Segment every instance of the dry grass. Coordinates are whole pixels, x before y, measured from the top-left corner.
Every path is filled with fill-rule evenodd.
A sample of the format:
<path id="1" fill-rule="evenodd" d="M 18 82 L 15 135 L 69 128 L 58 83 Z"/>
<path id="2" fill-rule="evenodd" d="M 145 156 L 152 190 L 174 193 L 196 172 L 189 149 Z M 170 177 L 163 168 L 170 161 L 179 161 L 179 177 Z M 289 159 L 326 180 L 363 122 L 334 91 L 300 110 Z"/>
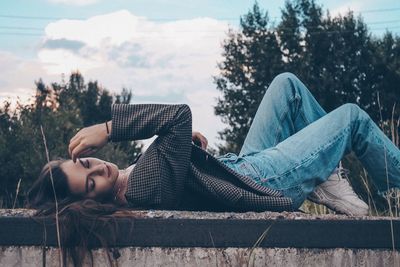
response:
<path id="1" fill-rule="evenodd" d="M 55 187 L 54 186 L 54 182 L 52 174 L 52 171 L 49 165 L 49 168 L 50 178 L 54 195 L 56 214 L 55 212 L 56 220 L 57 242 L 58 242 L 59 250 L 59 260 L 60 266 L 65 266 L 62 255 L 62 249 L 61 245 L 60 232 L 59 220 L 58 213 L 59 215 L 58 203 L 56 195 Z M 45 148 L 46 158 L 48 163 L 50 162 L 49 153 L 48 151 L 46 139 L 42 125 L 40 127 L 42 135 Z"/>
<path id="2" fill-rule="evenodd" d="M 250 251 L 249 257 L 247 263 L 247 267 L 251 266 L 250 265 L 250 262 L 252 262 L 252 266 L 254 266 L 254 251 L 261 243 L 266 237 L 268 232 L 272 226 L 274 224 L 271 224 L 261 235 L 257 240 L 253 246 Z"/>
<path id="3" fill-rule="evenodd" d="M 16 209 L 15 208 L 16 203 L 20 188 L 20 186 L 22 178 L 20 178 L 17 185 L 16 192 L 14 200 L 12 209 Z"/>
<path id="4" fill-rule="evenodd" d="M 392 248 L 394 253 L 395 251 L 395 243 L 394 239 L 393 222 L 393 213 L 392 208 L 391 201 L 388 195 L 389 194 L 386 194 L 387 203 L 388 203 L 390 219 L 391 234 Z M 399 129 L 394 127 L 394 118 L 395 104 L 392 109 L 392 114 L 390 124 L 391 131 L 392 141 L 396 146 L 398 146 L 398 142 L 396 145 L 396 138 L 398 141 L 398 132 L 397 135 L 395 129 Z M 387 153 L 386 148 L 385 146 L 384 151 L 385 167 L 386 173 L 386 177 L 387 193 L 390 191 L 389 182 L 388 172 L 387 161 Z M 383 121 L 382 117 L 380 101 L 379 97 L 379 93 L 378 91 L 377 97 L 380 114 L 381 128 L 382 128 L 384 132 L 385 130 L 383 126 Z"/>

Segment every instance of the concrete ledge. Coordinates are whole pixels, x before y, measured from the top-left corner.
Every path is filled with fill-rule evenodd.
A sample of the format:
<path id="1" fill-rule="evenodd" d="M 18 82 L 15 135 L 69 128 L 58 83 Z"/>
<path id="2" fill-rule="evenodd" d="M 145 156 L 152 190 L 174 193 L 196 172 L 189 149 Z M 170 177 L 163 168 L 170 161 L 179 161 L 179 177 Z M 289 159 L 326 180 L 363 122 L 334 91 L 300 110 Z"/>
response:
<path id="1" fill-rule="evenodd" d="M 171 211 L 132 211 L 132 217 L 116 219 L 120 230 L 117 240 L 117 247 L 166 247 L 170 248 L 185 247 L 220 248 L 251 248 L 257 243 L 257 247 L 270 248 L 343 248 L 366 249 L 400 249 L 400 218 L 393 219 L 368 217 L 360 218 L 333 215 L 319 216 L 312 216 L 299 213 L 273 213 L 269 212 L 257 213 L 215 213 Z M 31 213 L 27 211 L 18 213 L 2 210 L 0 218 L 0 246 L 57 246 L 54 220 L 47 220 L 39 223 L 28 217 Z M 95 242 L 91 242 L 91 246 L 99 247 Z"/>
<path id="2" fill-rule="evenodd" d="M 212 248 L 149 248 L 127 247 L 119 249 L 120 257 L 113 262 L 118 262 L 118 266 L 152 266 L 173 267 L 196 266 L 200 267 L 209 266 L 223 267 L 240 266 L 276 266 L 295 267 L 299 266 L 318 267 L 327 267 L 338 266 L 342 267 L 365 266 L 377 267 L 386 266 L 391 266 L 396 267 L 400 266 L 400 251 L 382 250 L 358 249 L 307 249 L 285 248 L 257 248 L 253 250 L 250 248 L 226 248 L 222 249 Z M 35 266 L 59 266 L 58 249 L 45 247 L 0 247 L 0 265 L 5 267 L 14 266 L 26 267 Z M 104 249 L 97 249 L 93 251 L 94 266 L 99 267 L 109 266 Z M 84 266 L 89 266 L 90 261 L 87 256 L 84 261 Z"/>

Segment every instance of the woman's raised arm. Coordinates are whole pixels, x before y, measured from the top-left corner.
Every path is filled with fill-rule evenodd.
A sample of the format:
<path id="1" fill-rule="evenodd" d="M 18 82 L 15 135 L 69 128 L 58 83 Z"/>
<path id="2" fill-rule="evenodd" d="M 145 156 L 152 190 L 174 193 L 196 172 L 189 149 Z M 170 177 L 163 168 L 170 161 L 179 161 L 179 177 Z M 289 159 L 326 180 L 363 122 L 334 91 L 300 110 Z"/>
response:
<path id="1" fill-rule="evenodd" d="M 128 180 L 128 187 L 125 196 L 129 203 L 134 206 L 142 206 L 163 208 L 166 207 L 173 208 L 179 203 L 184 187 L 185 180 L 188 173 L 190 163 L 192 144 L 191 146 L 192 134 L 192 120 L 190 108 L 184 104 L 171 105 L 161 104 L 147 104 L 127 105 L 121 104 L 112 106 L 112 124 L 111 141 L 118 141 L 144 139 L 157 135 L 158 136 L 139 159 Z"/>
<path id="2" fill-rule="evenodd" d="M 68 149 L 73 162 L 76 162 L 76 159 L 81 156 L 88 155 L 92 154 L 103 147 L 107 143 L 112 127 L 112 121 L 107 121 L 109 122 L 94 125 L 81 129 L 75 136 L 71 138 Z"/>

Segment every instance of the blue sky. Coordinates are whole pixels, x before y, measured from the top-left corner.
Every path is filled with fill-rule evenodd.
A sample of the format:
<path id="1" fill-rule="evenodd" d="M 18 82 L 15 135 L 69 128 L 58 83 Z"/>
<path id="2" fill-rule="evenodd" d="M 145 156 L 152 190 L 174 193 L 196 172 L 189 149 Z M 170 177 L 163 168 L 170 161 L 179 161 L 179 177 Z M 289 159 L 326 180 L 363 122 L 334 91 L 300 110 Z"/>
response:
<path id="1" fill-rule="evenodd" d="M 167 0 L 137 0 L 133 1 L 121 0 L 1 0 L 0 5 L 0 102 L 8 100 L 27 102 L 34 91 L 34 81 L 41 77 L 48 83 L 61 80 L 62 74 L 68 76 L 71 71 L 79 69 L 87 80 L 98 80 L 101 85 L 114 92 L 118 92 L 124 87 L 131 88 L 134 94 L 133 102 L 138 103 L 150 102 L 187 103 L 192 107 L 194 122 L 194 129 L 204 131 L 212 146 L 217 142 L 217 131 L 225 127 L 213 113 L 213 106 L 218 93 L 212 81 L 212 76 L 218 74 L 216 65 L 221 59 L 221 43 L 228 28 L 238 27 L 239 17 L 247 12 L 253 5 L 254 1 L 222 0 L 189 0 L 185 1 Z M 400 2 L 396 0 L 316 1 L 335 15 L 350 9 L 362 15 L 372 33 L 379 36 L 387 29 L 399 35 L 400 31 Z M 284 1 L 258 0 L 260 7 L 268 11 L 272 22 L 279 23 L 280 10 L 284 5 Z"/>

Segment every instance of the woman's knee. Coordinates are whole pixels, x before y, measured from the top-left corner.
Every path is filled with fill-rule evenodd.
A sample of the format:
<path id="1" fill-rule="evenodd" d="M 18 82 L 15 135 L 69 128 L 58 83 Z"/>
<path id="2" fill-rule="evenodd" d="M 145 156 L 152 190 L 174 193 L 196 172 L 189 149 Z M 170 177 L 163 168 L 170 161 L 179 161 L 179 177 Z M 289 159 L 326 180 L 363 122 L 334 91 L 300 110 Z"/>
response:
<path id="1" fill-rule="evenodd" d="M 271 91 L 270 93 L 275 94 L 275 93 L 279 95 L 284 96 L 289 99 L 297 98 L 301 98 L 301 95 L 305 92 L 302 92 L 303 88 L 304 87 L 300 86 L 301 83 L 298 77 L 292 73 L 288 72 L 284 72 L 276 76 L 271 83 L 269 88 L 267 89 Z"/>
<path id="2" fill-rule="evenodd" d="M 340 109 L 342 109 L 343 113 L 348 114 L 350 118 L 350 120 L 363 119 L 369 119 L 369 115 L 355 103 L 347 103 L 340 106 Z"/>
<path id="3" fill-rule="evenodd" d="M 297 76 L 294 74 L 290 72 L 284 72 L 279 74 L 272 80 L 280 83 L 284 82 L 297 81 L 299 80 Z"/>

